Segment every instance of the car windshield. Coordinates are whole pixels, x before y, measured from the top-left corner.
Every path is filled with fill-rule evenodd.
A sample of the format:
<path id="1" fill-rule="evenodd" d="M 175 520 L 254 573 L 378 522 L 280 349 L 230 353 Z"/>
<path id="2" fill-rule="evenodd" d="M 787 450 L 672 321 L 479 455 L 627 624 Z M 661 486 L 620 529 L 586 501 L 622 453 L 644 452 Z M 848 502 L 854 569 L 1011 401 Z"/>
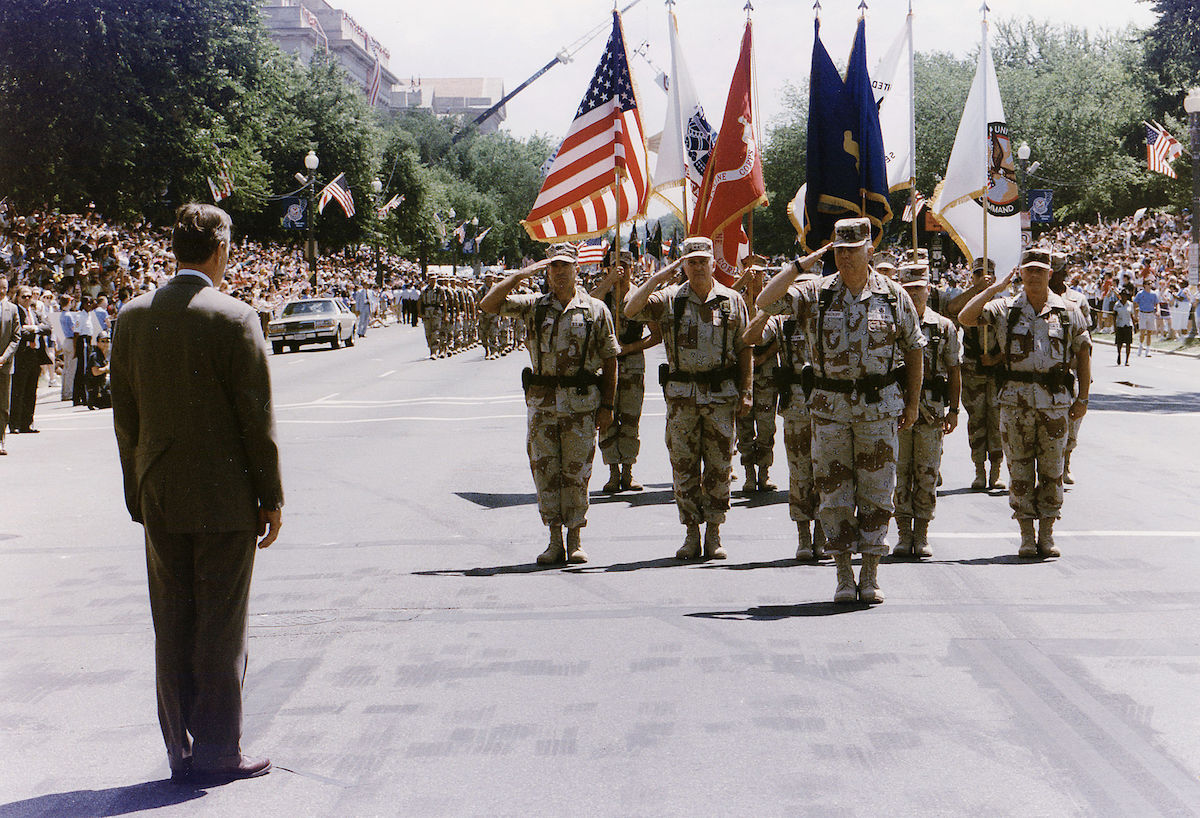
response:
<path id="1" fill-rule="evenodd" d="M 282 312 L 282 316 L 310 315 L 319 314 L 327 314 L 335 312 L 335 308 L 332 302 L 324 300 L 318 301 L 306 301 L 292 302 L 286 305 Z"/>

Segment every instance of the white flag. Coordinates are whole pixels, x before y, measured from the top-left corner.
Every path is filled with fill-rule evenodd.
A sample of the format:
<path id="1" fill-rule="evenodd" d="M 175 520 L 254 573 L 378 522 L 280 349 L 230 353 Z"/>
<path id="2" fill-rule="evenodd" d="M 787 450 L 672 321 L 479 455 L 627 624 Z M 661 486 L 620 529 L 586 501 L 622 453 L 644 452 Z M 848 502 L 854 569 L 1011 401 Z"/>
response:
<path id="1" fill-rule="evenodd" d="M 884 144 L 888 186 L 890 191 L 908 187 L 915 174 L 915 161 L 912 66 L 912 12 L 908 13 L 904 26 L 890 48 L 871 74 Z"/>
<path id="2" fill-rule="evenodd" d="M 1012 147 L 990 51 L 986 19 L 983 24 L 983 39 L 977 69 L 948 163 L 945 179 L 938 187 L 931 206 L 937 217 L 947 229 L 964 254 L 973 259 L 983 256 L 986 235 L 987 254 L 995 263 L 997 278 L 1002 277 L 1018 264 L 1021 250 L 1020 209 Z M 987 224 L 985 233 L 982 199 L 986 191 Z"/>
<path id="3" fill-rule="evenodd" d="M 696 200 L 710 153 L 716 141 L 716 132 L 707 121 L 679 47 L 677 22 L 673 12 L 669 12 L 669 37 L 671 56 L 667 111 L 654 175 L 655 185 L 653 192 L 670 205 L 686 226 L 693 214 Z M 685 219 L 684 190 L 687 194 Z"/>

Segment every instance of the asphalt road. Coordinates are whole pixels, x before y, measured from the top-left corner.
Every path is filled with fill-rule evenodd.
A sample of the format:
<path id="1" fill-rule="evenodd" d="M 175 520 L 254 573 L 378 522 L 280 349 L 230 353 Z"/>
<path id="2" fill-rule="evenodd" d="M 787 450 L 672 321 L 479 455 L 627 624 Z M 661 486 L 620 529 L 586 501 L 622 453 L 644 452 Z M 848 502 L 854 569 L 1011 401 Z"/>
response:
<path id="1" fill-rule="evenodd" d="M 418 329 L 376 328 L 353 349 L 306 351 L 272 358 L 287 496 L 282 537 L 258 559 L 254 580 L 244 750 L 272 756 L 277 768 L 266 778 L 199 792 L 170 786 L 155 713 L 152 641 L 141 534 L 124 512 L 110 415 L 45 400 L 36 410 L 40 436 L 11 436 L 0 480 L 0 816 L 129 814 L 317 816 L 534 815 L 1192 815 L 1200 812 L 1200 589 L 1197 454 L 1200 362 L 1161 354 L 1115 368 L 1112 347 L 1098 346 L 1095 384 L 1058 536 L 1063 558 L 1033 565 L 1016 561 L 1016 531 L 1004 497 L 972 492 L 964 428 L 949 437 L 930 562 L 880 567 L 887 603 L 870 610 L 833 607 L 834 568 L 794 564 L 795 535 L 782 494 L 736 500 L 724 530 L 727 562 L 686 565 L 672 559 L 683 533 L 671 500 L 660 392 L 649 388 L 638 471 L 645 493 L 594 498 L 584 541 L 591 563 L 540 571 L 532 562 L 544 545 L 525 453 L 519 355 L 488 363 L 477 349 L 448 360 L 427 361 Z M 786 482 L 781 433 L 774 479 Z"/>

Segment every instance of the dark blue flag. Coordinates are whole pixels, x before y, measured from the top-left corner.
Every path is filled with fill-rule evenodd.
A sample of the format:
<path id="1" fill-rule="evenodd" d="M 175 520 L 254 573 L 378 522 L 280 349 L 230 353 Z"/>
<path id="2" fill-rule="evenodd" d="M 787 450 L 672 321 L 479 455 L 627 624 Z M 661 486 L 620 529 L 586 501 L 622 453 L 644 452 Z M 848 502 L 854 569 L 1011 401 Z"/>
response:
<path id="1" fill-rule="evenodd" d="M 283 211 L 281 219 L 281 228 L 288 229 L 305 230 L 308 226 L 308 202 L 304 197 L 292 196 L 281 200 Z"/>
<path id="2" fill-rule="evenodd" d="M 1028 210 L 1031 222 L 1048 224 L 1053 222 L 1053 190 L 1028 190 Z"/>
<path id="3" fill-rule="evenodd" d="M 871 80 L 868 73 L 866 51 L 865 20 L 860 16 L 848 66 L 845 85 L 849 100 L 855 112 L 857 126 L 854 137 L 859 152 L 858 165 L 860 196 L 866 210 L 861 214 L 870 218 L 877 243 L 884 226 L 892 217 L 888 194 L 886 160 L 878 109 Z"/>

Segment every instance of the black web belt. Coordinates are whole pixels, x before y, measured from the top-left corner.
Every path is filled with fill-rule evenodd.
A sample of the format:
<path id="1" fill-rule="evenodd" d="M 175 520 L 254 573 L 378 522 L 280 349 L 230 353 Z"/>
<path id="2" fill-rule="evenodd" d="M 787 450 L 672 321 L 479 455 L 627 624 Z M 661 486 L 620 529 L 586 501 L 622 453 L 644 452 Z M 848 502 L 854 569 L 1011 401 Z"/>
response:
<path id="1" fill-rule="evenodd" d="M 814 389 L 844 394 L 862 393 L 870 404 L 880 401 L 880 392 L 889 385 L 895 383 L 900 383 L 904 375 L 904 367 L 898 367 L 889 373 L 881 375 L 869 375 L 856 379 L 840 379 L 815 376 L 813 380 Z"/>

